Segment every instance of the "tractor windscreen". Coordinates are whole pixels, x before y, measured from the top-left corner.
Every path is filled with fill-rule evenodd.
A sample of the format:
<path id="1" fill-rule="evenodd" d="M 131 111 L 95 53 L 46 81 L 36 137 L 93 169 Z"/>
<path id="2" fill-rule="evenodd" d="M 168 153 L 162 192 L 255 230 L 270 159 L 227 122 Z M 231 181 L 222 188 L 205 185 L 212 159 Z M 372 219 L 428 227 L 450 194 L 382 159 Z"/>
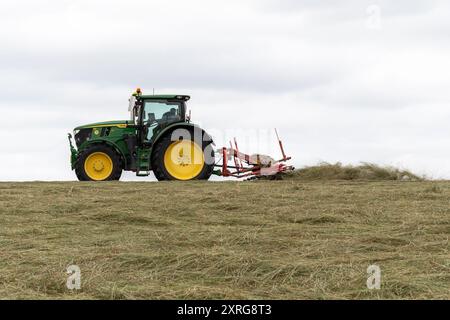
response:
<path id="1" fill-rule="evenodd" d="M 184 110 L 182 102 L 177 101 L 157 100 L 149 100 L 144 102 L 143 109 L 142 119 L 142 123 L 151 130 L 146 131 L 148 132 L 146 139 L 149 141 L 152 139 L 153 135 L 170 124 L 176 122 L 184 120 L 184 114 L 182 114 L 183 110 Z"/>
<path id="2" fill-rule="evenodd" d="M 150 126 L 159 124 L 161 125 L 179 121 L 182 120 L 182 113 L 181 102 L 159 101 L 154 100 L 152 101 L 146 101 L 144 104 L 143 123 L 144 123 Z"/>

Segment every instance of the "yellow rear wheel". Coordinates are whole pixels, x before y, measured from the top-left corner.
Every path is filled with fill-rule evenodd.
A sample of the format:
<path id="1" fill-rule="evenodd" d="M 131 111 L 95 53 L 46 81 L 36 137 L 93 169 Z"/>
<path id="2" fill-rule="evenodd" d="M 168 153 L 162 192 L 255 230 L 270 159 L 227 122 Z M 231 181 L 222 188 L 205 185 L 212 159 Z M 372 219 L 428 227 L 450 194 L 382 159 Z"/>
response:
<path id="1" fill-rule="evenodd" d="M 167 172 L 174 178 L 180 180 L 190 180 L 196 178 L 202 171 L 205 165 L 205 161 L 203 151 L 201 147 L 193 141 L 189 140 L 179 140 L 171 143 L 167 148 L 164 154 L 164 166 Z"/>
<path id="2" fill-rule="evenodd" d="M 106 180 L 112 174 L 114 166 L 113 161 L 109 155 L 103 152 L 94 152 L 87 157 L 84 163 L 84 169 L 86 174 L 91 180 L 98 181 Z"/>

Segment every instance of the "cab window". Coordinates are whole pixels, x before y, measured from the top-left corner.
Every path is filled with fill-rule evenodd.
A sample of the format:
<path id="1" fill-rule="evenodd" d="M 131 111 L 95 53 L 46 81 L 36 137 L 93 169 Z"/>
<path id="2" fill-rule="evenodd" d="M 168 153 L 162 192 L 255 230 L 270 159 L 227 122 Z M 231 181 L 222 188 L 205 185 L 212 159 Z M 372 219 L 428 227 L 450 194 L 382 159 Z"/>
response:
<path id="1" fill-rule="evenodd" d="M 181 110 L 179 102 L 157 101 L 145 101 L 144 106 L 143 123 L 150 126 L 155 126 L 161 124 L 179 121 L 181 120 Z"/>
<path id="2" fill-rule="evenodd" d="M 161 101 L 152 100 L 150 101 L 145 101 L 144 103 L 143 118 L 143 125 L 147 126 L 148 128 L 147 134 L 145 138 L 148 142 L 152 139 L 153 135 L 166 126 L 171 123 L 180 121 L 182 118 L 181 114 L 182 110 L 181 106 L 181 102 L 177 102 Z"/>

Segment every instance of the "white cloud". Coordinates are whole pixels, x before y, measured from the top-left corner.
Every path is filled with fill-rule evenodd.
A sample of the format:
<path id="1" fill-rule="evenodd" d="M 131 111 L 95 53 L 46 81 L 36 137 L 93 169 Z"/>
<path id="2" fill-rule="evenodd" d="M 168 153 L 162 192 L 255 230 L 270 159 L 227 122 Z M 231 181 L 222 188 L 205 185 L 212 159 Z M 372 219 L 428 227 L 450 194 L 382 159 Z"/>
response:
<path id="1" fill-rule="evenodd" d="M 238 134 L 246 151 L 270 150 L 271 136 L 265 129 L 279 127 L 288 150 L 297 166 L 312 164 L 317 160 L 350 162 L 371 161 L 402 166 L 439 178 L 450 178 L 450 126 L 449 91 L 450 79 L 449 46 L 446 40 L 450 32 L 450 23 L 447 17 L 450 7 L 445 1 L 291 1 L 136 1 L 23 1 L 3 1 L 0 5 L 0 113 L 5 122 L 1 129 L 0 180 L 44 180 L 75 179 L 69 167 L 66 134 L 79 124 L 127 117 L 127 97 L 137 85 L 148 91 L 184 93 L 192 95 L 190 104 L 195 120 L 215 133 L 221 143 Z M 380 29 L 366 28 L 368 5 L 378 5 L 380 9 Z M 264 132 L 264 143 L 249 136 Z"/>

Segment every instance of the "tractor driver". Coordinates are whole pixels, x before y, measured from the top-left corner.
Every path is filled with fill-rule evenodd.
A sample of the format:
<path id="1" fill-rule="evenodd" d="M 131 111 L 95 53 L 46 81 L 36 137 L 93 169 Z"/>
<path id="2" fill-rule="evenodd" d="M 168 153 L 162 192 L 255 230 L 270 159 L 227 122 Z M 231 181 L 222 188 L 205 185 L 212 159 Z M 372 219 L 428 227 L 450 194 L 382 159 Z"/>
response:
<path id="1" fill-rule="evenodd" d="M 175 108 L 171 108 L 168 112 L 164 113 L 161 119 L 164 122 L 170 122 L 179 120 L 179 118 L 177 114 L 176 115 L 176 110 Z"/>

